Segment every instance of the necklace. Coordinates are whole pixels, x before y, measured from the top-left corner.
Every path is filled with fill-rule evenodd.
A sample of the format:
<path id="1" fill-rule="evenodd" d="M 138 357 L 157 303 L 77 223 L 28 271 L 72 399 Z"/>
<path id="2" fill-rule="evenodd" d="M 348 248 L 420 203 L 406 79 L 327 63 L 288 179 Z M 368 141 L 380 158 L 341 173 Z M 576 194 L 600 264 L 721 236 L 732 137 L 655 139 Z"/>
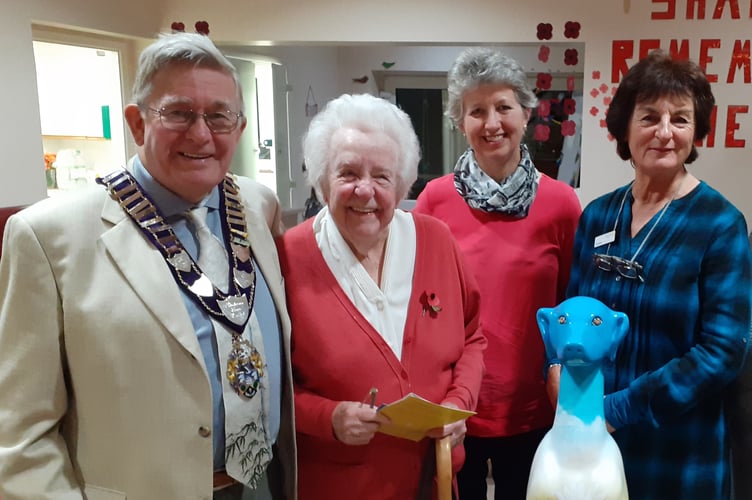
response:
<path id="1" fill-rule="evenodd" d="M 188 292 L 189 297 L 224 326 L 232 336 L 232 347 L 228 356 L 227 376 L 231 386 L 239 395 L 251 398 L 256 394 L 263 374 L 264 363 L 258 351 L 243 335 L 254 303 L 256 279 L 247 232 L 244 210 L 236 183 L 229 174 L 224 178 L 220 192 L 220 211 L 223 223 L 224 244 L 231 261 L 233 276 L 227 294 L 214 285 L 188 253 L 161 212 L 129 172 L 123 169 L 112 172 L 103 178 L 98 177 L 96 181 L 107 189 L 110 195 L 136 224 L 144 235 L 162 255 L 178 284 Z"/>
<path id="2" fill-rule="evenodd" d="M 682 179 L 678 187 L 666 204 L 661 209 L 657 218 L 650 228 L 631 258 L 625 261 L 630 265 L 641 270 L 643 267 L 636 263 L 636 258 L 647 242 L 656 226 L 657 226 L 671 204 L 679 194 L 688 175 L 687 173 Z M 619 209 L 617 213 L 612 231 L 612 234 L 616 234 L 616 232 L 626 199 L 635 181 L 632 181 L 627 188 L 621 200 Z M 606 252 L 607 257 L 609 254 L 612 243 L 609 243 Z"/>

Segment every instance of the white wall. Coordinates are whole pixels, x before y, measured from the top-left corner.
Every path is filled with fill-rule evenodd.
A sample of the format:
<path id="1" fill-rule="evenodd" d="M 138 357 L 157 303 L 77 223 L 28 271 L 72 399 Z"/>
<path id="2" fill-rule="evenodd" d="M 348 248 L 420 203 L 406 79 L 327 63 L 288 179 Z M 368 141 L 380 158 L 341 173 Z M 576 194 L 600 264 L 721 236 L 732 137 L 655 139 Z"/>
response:
<path id="1" fill-rule="evenodd" d="M 612 44 L 614 40 L 656 39 L 666 49 L 670 39 L 689 40 L 691 58 L 700 59 L 700 39 L 719 39 L 720 48 L 709 50 L 708 71 L 719 75 L 720 81 L 714 87 L 719 106 L 715 146 L 700 148 L 700 159 L 689 169 L 725 194 L 752 220 L 752 197 L 745 195 L 752 183 L 750 160 L 752 121 L 749 111 L 739 113 L 730 135 L 746 142 L 744 147 L 725 147 L 727 107 L 748 104 L 752 84 L 738 71 L 735 84 L 726 82 L 735 41 L 749 42 L 750 1 L 718 1 L 723 8 L 721 18 L 713 20 L 713 10 L 717 2 L 707 1 L 704 19 L 687 19 L 686 8 L 689 0 L 644 1 L 560 0 L 468 0 L 460 3 L 453 0 L 392 0 L 345 2 L 338 0 L 217 0 L 211 6 L 200 0 L 163 0 L 155 11 L 152 1 L 140 0 L 124 4 L 79 0 L 59 3 L 53 0 L 4 0 L 4 8 L 10 2 L 12 10 L 2 13 L 5 28 L 0 34 L 0 64 L 12 78 L 0 81 L 4 95 L 13 95 L 7 116 L 24 117 L 12 133 L 1 136 L 0 145 L 11 154 L 0 169 L 3 180 L 12 175 L 15 187 L 0 183 L 0 204 L 7 205 L 43 196 L 44 178 L 33 165 L 41 155 L 38 118 L 35 114 L 34 76 L 29 25 L 32 18 L 145 37 L 179 19 L 190 28 L 197 19 L 209 22 L 213 40 L 228 43 L 273 41 L 293 45 L 312 42 L 329 44 L 380 43 L 464 44 L 521 43 L 548 43 L 537 40 L 536 26 L 542 22 L 554 25 L 552 42 L 569 42 L 562 32 L 566 21 L 578 21 L 582 28 L 577 43 L 585 43 L 585 82 L 583 126 L 581 198 L 584 203 L 632 178 L 631 167 L 619 160 L 601 122 L 611 87 Z M 285 53 L 293 87 L 290 97 L 291 109 L 305 106 L 306 80 L 322 87 L 314 88 L 319 105 L 340 93 L 350 74 L 338 73 L 330 63 L 338 58 L 329 48 L 312 47 L 312 53 L 301 55 L 284 46 L 273 49 Z M 291 115 L 291 128 L 305 129 L 306 116 Z M 292 160 L 295 165 L 296 138 L 291 137 Z M 732 19 L 732 6 L 739 6 L 739 19 Z M 663 14 L 672 4 L 676 11 L 671 17 Z M 638 58 L 636 53 L 626 61 L 632 65 Z"/>
<path id="2" fill-rule="evenodd" d="M 3 160 L 0 164 L 0 206 L 25 205 L 46 197 L 46 185 L 43 164 L 43 151 L 32 41 L 32 22 L 66 26 L 74 26 L 84 29 L 134 36 L 148 37 L 157 32 L 162 18 L 159 6 L 155 7 L 150 0 L 132 0 L 128 2 L 103 2 L 96 0 L 0 0 L 0 18 L 3 22 L 3 27 L 0 31 L 0 66 L 2 73 L 0 80 L 0 92 L 4 99 L 2 135 L 0 133 L 0 149 L 3 153 Z"/>
<path id="3" fill-rule="evenodd" d="M 342 42 L 451 43 L 527 42 L 534 38 L 536 24 L 542 21 L 555 23 L 559 20 L 581 20 L 584 16 L 600 23 L 622 4 L 616 0 L 605 2 L 601 0 L 473 0 L 413 0 L 409 2 L 402 0 L 220 0 L 208 7 L 204 0 L 163 0 L 166 27 L 173 20 L 182 20 L 188 27 L 198 20 L 205 20 L 210 24 L 212 35 L 233 41 L 246 40 L 283 42 L 296 45 L 300 42 Z"/>

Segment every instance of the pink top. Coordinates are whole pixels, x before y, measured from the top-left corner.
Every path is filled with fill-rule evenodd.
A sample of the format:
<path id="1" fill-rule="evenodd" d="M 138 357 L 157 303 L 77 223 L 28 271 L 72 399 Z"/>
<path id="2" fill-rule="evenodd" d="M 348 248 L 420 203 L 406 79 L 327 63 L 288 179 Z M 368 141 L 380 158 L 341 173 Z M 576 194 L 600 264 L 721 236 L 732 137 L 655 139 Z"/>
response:
<path id="1" fill-rule="evenodd" d="M 478 282 L 481 293 L 481 326 L 488 343 L 484 356 L 486 370 L 476 410 L 478 414 L 468 421 L 468 434 L 481 437 L 509 436 L 552 425 L 554 410 L 548 399 L 543 378 L 544 348 L 535 317 L 537 310 L 542 307 L 551 307 L 564 300 L 570 269 L 574 236 L 581 208 L 574 189 L 543 174 L 535 199 L 527 217 L 519 219 L 501 214 L 471 209 L 455 190 L 452 173 L 429 183 L 419 197 L 414 212 L 429 214 L 442 220 L 448 224 Z"/>

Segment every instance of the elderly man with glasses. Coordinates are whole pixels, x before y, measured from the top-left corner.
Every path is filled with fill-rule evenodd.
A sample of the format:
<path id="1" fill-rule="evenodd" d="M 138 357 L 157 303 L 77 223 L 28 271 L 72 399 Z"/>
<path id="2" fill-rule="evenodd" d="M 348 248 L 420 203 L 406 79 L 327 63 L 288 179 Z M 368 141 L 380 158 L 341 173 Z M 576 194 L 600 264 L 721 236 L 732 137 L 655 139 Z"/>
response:
<path id="1" fill-rule="evenodd" d="M 237 72 L 206 36 L 181 33 L 162 36 L 141 54 L 132 99 L 124 114 L 139 152 L 126 167 L 97 180 L 100 186 L 39 202 L 9 219 L 0 269 L 0 497 L 6 500 L 28 498 L 105 499 L 292 499 L 296 497 L 295 447 L 289 348 L 289 325 L 280 270 L 273 238 L 282 232 L 279 203 L 271 191 L 251 181 L 227 173 L 246 121 Z"/>

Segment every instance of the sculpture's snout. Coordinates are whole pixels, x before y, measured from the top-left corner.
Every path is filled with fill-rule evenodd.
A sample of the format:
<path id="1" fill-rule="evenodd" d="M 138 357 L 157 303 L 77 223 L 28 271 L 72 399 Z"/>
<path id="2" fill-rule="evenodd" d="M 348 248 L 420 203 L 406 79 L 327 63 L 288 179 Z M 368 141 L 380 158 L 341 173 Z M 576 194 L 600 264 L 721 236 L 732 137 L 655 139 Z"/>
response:
<path id="1" fill-rule="evenodd" d="M 561 362 L 578 364 L 581 363 L 590 363 L 590 357 L 587 353 L 585 348 L 582 343 L 567 343 L 563 348 L 560 356 Z"/>
<path id="2" fill-rule="evenodd" d="M 574 344 L 567 344 L 564 348 L 563 353 L 565 358 L 580 357 L 584 356 L 584 348 L 582 344 L 578 343 Z"/>

